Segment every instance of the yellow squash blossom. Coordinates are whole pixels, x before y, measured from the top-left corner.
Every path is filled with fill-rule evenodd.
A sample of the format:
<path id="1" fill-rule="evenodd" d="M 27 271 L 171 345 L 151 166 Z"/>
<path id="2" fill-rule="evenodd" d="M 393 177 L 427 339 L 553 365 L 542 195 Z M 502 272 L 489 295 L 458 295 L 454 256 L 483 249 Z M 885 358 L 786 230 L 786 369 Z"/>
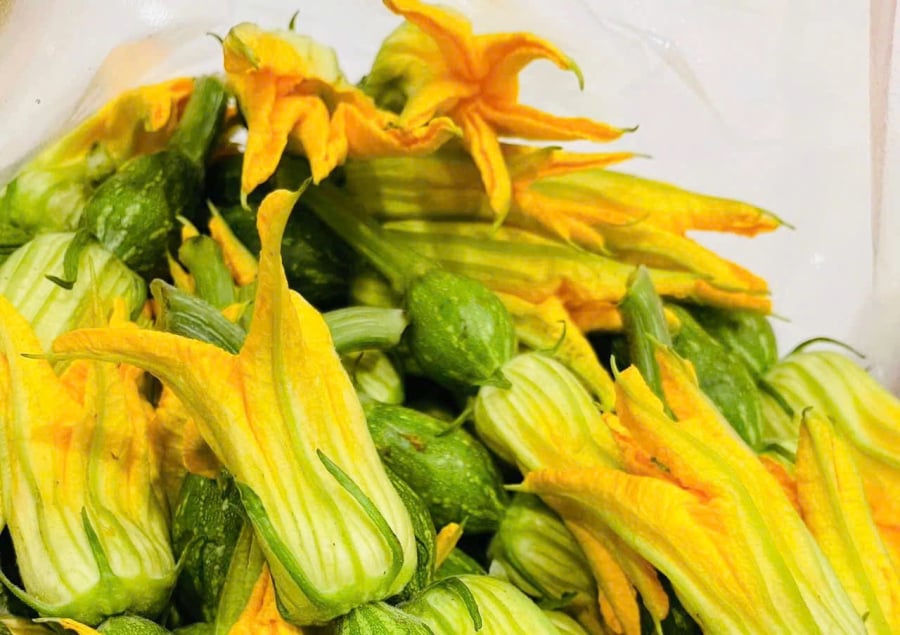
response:
<path id="1" fill-rule="evenodd" d="M 340 69 L 335 52 L 308 37 L 289 31 L 265 31 L 253 24 L 243 23 L 232 28 L 223 42 L 224 62 L 229 84 L 236 95 L 249 129 L 243 164 L 241 191 L 243 197 L 274 173 L 282 153 L 288 145 L 309 159 L 314 182 L 318 183 L 348 158 L 361 158 L 431 152 L 456 133 L 451 120 L 439 118 L 417 127 L 399 126 L 396 114 L 376 108 L 374 101 L 348 82 Z"/>
<path id="2" fill-rule="evenodd" d="M 611 530 L 668 577 L 684 606 L 706 633 L 865 633 L 864 623 L 817 544 L 776 481 L 701 392 L 691 365 L 660 345 L 656 354 L 666 401 L 674 416 L 673 420 L 633 366 L 617 376 L 617 413 L 626 433 L 615 435 L 622 452 L 624 469 L 597 467 L 533 472 L 526 477 L 523 489 L 538 494 L 579 533 L 595 534 L 602 529 Z"/>
<path id="3" fill-rule="evenodd" d="M 635 267 L 523 230 L 510 227 L 494 228 L 488 223 L 459 222 L 399 221 L 385 224 L 391 238 L 418 253 L 438 261 L 447 269 L 476 279 L 493 291 L 517 296 L 536 305 L 555 295 L 572 313 L 580 313 L 586 304 L 594 309 L 619 303 L 626 292 L 628 278 Z M 771 309 L 771 300 L 764 291 L 726 288 L 711 284 L 705 276 L 691 272 L 651 268 L 650 274 L 658 293 L 665 297 L 726 308 L 737 308 L 766 313 Z"/>
<path id="4" fill-rule="evenodd" d="M 474 420 L 477 433 L 497 455 L 518 467 L 525 475 L 533 470 L 558 469 L 588 466 L 618 466 L 619 451 L 610 427 L 585 388 L 565 366 L 541 353 L 525 353 L 515 357 L 504 365 L 502 371 L 510 384 L 509 388 L 486 386 L 480 389 L 474 405 Z M 668 602 L 652 568 L 615 534 L 600 528 L 594 533 L 579 532 L 576 526 L 572 531 L 584 552 L 597 583 L 599 606 L 605 622 L 613 632 L 634 635 L 640 632 L 640 618 L 635 589 L 639 590 L 654 619 L 663 620 L 668 610 Z"/>
<path id="5" fill-rule="evenodd" d="M 258 227 L 262 245 L 253 317 L 244 345 L 236 355 L 206 343 L 163 332 L 108 329 L 74 331 L 58 338 L 53 349 L 68 356 L 127 360 L 156 374 L 181 400 L 216 457 L 234 477 L 273 575 L 281 608 L 291 622 L 299 624 L 323 623 L 362 603 L 386 598 L 402 590 L 415 568 L 415 544 L 410 518 L 387 476 L 370 437 L 361 405 L 336 353 L 324 318 L 300 296 L 288 289 L 280 255 L 283 228 L 299 194 L 278 190 L 266 197 L 258 212 Z"/>
<path id="6" fill-rule="evenodd" d="M 685 236 L 687 230 L 719 231 L 751 236 L 778 228 L 780 221 L 768 212 L 747 203 L 690 192 L 667 184 L 605 169 L 610 165 L 635 156 L 630 153 L 574 153 L 552 148 L 532 148 L 505 144 L 500 147 L 512 180 L 512 203 L 504 224 L 541 233 L 626 262 L 661 268 L 687 270 L 706 276 L 712 284 L 738 289 L 766 291 L 766 281 Z M 449 144 L 433 155 L 420 158 L 397 157 L 356 162 L 346 165 L 346 188 L 370 214 L 384 220 L 492 220 L 476 167 L 465 153 Z"/>
<path id="7" fill-rule="evenodd" d="M 25 166 L 13 181 L 0 190 L 0 219 L 30 231 L 65 231 L 77 228 L 83 206 L 92 191 L 95 182 L 110 174 L 118 165 L 135 156 L 153 153 L 164 148 L 172 134 L 193 88 L 193 79 L 180 78 L 153 85 L 145 86 L 124 92 L 59 140 L 44 149 Z"/>
<path id="8" fill-rule="evenodd" d="M 801 413 L 810 406 L 832 419 L 840 435 L 850 446 L 864 486 L 868 503 L 881 538 L 888 549 L 895 567 L 900 566 L 900 428 L 896 425 L 900 418 L 900 401 L 855 362 L 843 354 L 829 351 L 802 351 L 786 356 L 764 375 L 764 384 L 768 391 L 764 403 L 764 441 L 790 455 L 796 453 Z"/>
<path id="9" fill-rule="evenodd" d="M 386 38 L 366 79 L 365 90 L 387 105 L 400 93 L 400 126 L 418 126 L 440 116 L 448 116 L 462 129 L 463 142 L 478 168 L 493 211 L 502 218 L 510 210 L 512 187 L 498 137 L 508 136 L 540 140 L 566 140 L 585 139 L 604 142 L 618 138 L 624 130 L 585 118 L 558 117 L 518 103 L 519 72 L 532 61 L 546 59 L 562 69 L 574 72 L 581 85 L 583 79 L 577 65 L 554 46 L 528 33 L 475 35 L 469 22 L 458 13 L 414 0 L 383 0 L 389 9 L 405 18 L 406 22 Z"/>
<path id="10" fill-rule="evenodd" d="M 23 354 L 42 350 L 31 328 L 5 298 L 0 298 L 0 399 L 2 403 L 0 426 L 0 481 L 4 518 L 11 534 L 25 591 L 15 592 L 42 615 L 71 617 L 87 624 L 97 624 L 105 617 L 127 611 L 152 616 L 164 608 L 175 580 L 175 570 L 164 503 L 156 485 L 157 474 L 148 445 L 147 429 L 152 409 L 139 393 L 140 371 L 133 367 L 89 362 L 74 362 L 59 379 L 47 360 L 25 358 Z M 122 325 L 124 331 L 138 329 Z"/>
<path id="11" fill-rule="evenodd" d="M 813 410 L 804 413 L 801 426 L 796 465 L 796 489 L 804 520 L 819 544 L 851 598 L 858 613 L 867 615 L 866 626 L 869 633 L 889 634 L 900 631 L 900 579 L 874 523 L 851 447 L 841 438 L 830 421 Z"/>

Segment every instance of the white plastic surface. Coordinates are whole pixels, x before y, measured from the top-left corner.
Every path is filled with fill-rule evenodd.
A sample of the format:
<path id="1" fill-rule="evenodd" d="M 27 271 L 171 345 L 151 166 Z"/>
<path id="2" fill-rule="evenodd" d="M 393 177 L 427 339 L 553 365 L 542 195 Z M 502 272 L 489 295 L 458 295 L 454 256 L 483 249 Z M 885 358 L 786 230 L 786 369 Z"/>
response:
<path id="1" fill-rule="evenodd" d="M 892 0 L 859 1 L 825 0 L 458 0 L 446 3 L 472 16 L 477 30 L 531 30 L 555 42 L 581 64 L 587 85 L 580 94 L 574 77 L 538 62 L 523 73 L 522 101 L 564 114 L 585 115 L 623 125 L 640 124 L 640 130 L 614 145 L 654 156 L 627 165 L 627 169 L 697 190 L 747 200 L 772 210 L 797 228 L 752 239 L 705 234 L 701 240 L 771 280 L 777 313 L 790 321 L 776 325 L 783 350 L 810 336 L 827 335 L 864 347 L 885 374 L 897 369 L 893 353 L 900 352 L 900 303 L 893 302 L 900 293 L 900 148 L 897 138 L 900 104 L 897 83 L 889 88 L 894 16 Z M 0 181 L 32 149 L 124 88 L 174 75 L 221 69 L 219 44 L 206 32 L 225 33 L 230 25 L 247 19 L 269 27 L 284 26 L 298 9 L 297 28 L 336 48 L 347 77 L 354 81 L 365 73 L 383 37 L 400 21 L 376 0 L 281 1 L 147 0 L 0 0 Z M 882 63 L 870 73 L 870 51 L 882 50 Z M 876 258 L 880 268 L 877 297 L 873 295 Z M 883 108 L 875 107 L 877 126 L 870 117 L 881 93 Z"/>

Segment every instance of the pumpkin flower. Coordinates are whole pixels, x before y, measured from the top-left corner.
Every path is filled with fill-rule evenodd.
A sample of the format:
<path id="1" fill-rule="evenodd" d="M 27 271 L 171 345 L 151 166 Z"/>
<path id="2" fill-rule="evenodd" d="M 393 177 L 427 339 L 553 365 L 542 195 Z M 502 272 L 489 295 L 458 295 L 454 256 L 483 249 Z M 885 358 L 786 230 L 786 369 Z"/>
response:
<path id="1" fill-rule="evenodd" d="M 691 365 L 660 345 L 655 352 L 665 399 L 674 417 L 669 417 L 661 400 L 652 392 L 635 366 L 627 369 L 617 376 L 617 414 L 625 432 L 616 434 L 622 457 L 622 467 L 598 466 L 538 471 L 527 474 L 522 490 L 540 495 L 573 529 L 575 534 L 611 531 L 668 577 L 682 603 L 705 633 L 866 633 L 866 626 L 818 545 L 778 483 L 701 392 Z"/>
<path id="2" fill-rule="evenodd" d="M 895 566 L 900 562 L 900 431 L 897 426 L 900 416 L 900 401 L 855 362 L 843 354 L 829 351 L 813 351 L 801 350 L 784 358 L 769 370 L 762 380 L 768 393 L 764 402 L 764 441 L 789 456 L 797 452 L 801 412 L 810 407 L 832 419 L 839 435 L 850 447 L 862 481 L 875 524 Z"/>
<path id="3" fill-rule="evenodd" d="M 258 211 L 258 229 L 262 244 L 253 319 L 241 349 L 236 355 L 207 343 L 164 332 L 115 329 L 88 329 L 71 332 L 57 339 L 53 349 L 64 356 L 126 361 L 149 370 L 169 386 L 183 404 L 217 459 L 233 475 L 271 571 L 283 615 L 294 624 L 322 624 L 362 603 L 383 599 L 400 591 L 415 570 L 415 543 L 409 516 L 386 474 L 369 435 L 363 410 L 334 347 L 324 318 L 301 297 L 288 289 L 279 250 L 286 221 L 300 194 L 278 189 L 266 197 Z"/>
<path id="4" fill-rule="evenodd" d="M 156 490 L 156 473 L 145 433 L 153 410 L 139 392 L 140 371 L 134 367 L 76 361 L 58 378 L 47 360 L 26 358 L 23 353 L 41 352 L 41 346 L 30 326 L 5 298 L 0 297 L 0 397 L 4 403 L 0 434 L 2 512 L 13 541 L 24 589 L 10 587 L 17 596 L 44 616 L 72 618 L 93 626 L 105 617 L 125 612 L 156 616 L 166 604 L 175 579 L 175 565 L 169 542 L 169 528 L 162 494 Z M 138 331 L 134 325 L 122 325 L 122 331 Z"/>
<path id="5" fill-rule="evenodd" d="M 0 191 L 0 220 L 30 232 L 49 231 L 74 231 L 78 226 L 83 207 L 96 185 L 128 159 L 162 150 L 174 131 L 193 88 L 193 79 L 180 78 L 158 84 L 145 86 L 124 92 L 53 144 L 47 147 L 25 165 L 15 178 Z"/>
<path id="6" fill-rule="evenodd" d="M 520 71 L 533 61 L 543 59 L 574 73 L 582 86 L 583 78 L 576 64 L 553 45 L 527 33 L 475 35 L 469 22 L 458 13 L 414 0 L 383 0 L 389 9 L 407 20 L 385 39 L 365 82 L 365 90 L 386 105 L 400 101 L 400 126 L 419 126 L 437 117 L 448 116 L 462 129 L 463 143 L 478 168 L 493 211 L 502 219 L 509 210 L 512 198 L 511 181 L 498 138 L 503 136 L 560 141 L 582 139 L 604 142 L 618 138 L 625 130 L 584 118 L 558 117 L 521 104 L 518 100 Z"/>
<path id="7" fill-rule="evenodd" d="M 417 127 L 400 126 L 396 115 L 376 107 L 374 101 L 351 84 L 340 70 L 335 52 L 310 38 L 290 31 L 265 31 L 253 24 L 244 23 L 231 28 L 223 43 L 224 63 L 229 83 L 236 96 L 249 128 L 241 179 L 242 198 L 273 174 L 286 147 L 305 155 L 309 160 L 314 183 L 318 183 L 348 158 L 362 158 L 431 152 L 456 133 L 454 125 L 447 118 L 438 118 Z"/>
<path id="8" fill-rule="evenodd" d="M 460 222 L 399 221 L 384 224 L 391 238 L 415 252 L 438 261 L 448 270 L 476 279 L 495 292 L 514 295 L 536 305 L 555 295 L 572 314 L 584 315 L 585 306 L 594 311 L 608 308 L 619 303 L 624 295 L 633 266 L 544 237 L 526 230 L 503 226 L 495 229 L 488 223 Z M 746 309 L 766 313 L 771 309 L 771 301 L 764 291 L 749 291 L 715 286 L 705 276 L 686 271 L 650 268 L 650 274 L 658 293 L 668 298 L 721 307 Z M 587 315 L 576 321 L 590 325 L 591 321 Z"/>
<path id="9" fill-rule="evenodd" d="M 512 202 L 505 225 L 534 231 L 628 263 L 695 272 L 722 287 L 762 292 L 768 288 L 764 280 L 685 236 L 687 230 L 718 231 L 750 236 L 776 229 L 782 223 L 772 214 L 746 203 L 692 192 L 667 184 L 607 169 L 611 165 L 635 156 L 631 153 L 575 153 L 553 148 L 535 148 L 504 144 L 500 147 L 512 182 Z M 355 162 L 345 167 L 346 188 L 370 214 L 382 220 L 491 220 L 491 215 L 475 163 L 451 143 L 426 158 L 397 157 Z"/>
<path id="10" fill-rule="evenodd" d="M 866 615 L 867 632 L 888 634 L 900 631 L 900 579 L 874 523 L 851 447 L 841 436 L 827 418 L 813 410 L 803 413 L 796 463 L 796 486 L 798 499 L 804 520 L 831 564 L 859 614 Z"/>

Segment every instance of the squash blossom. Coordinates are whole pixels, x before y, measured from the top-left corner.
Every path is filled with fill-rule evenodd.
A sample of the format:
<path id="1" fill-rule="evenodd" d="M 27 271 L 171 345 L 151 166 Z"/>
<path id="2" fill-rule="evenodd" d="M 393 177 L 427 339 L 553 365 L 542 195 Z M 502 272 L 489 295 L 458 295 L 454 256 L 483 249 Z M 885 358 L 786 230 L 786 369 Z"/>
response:
<path id="1" fill-rule="evenodd" d="M 626 262 L 661 268 L 688 270 L 705 276 L 716 285 L 765 292 L 766 281 L 685 236 L 687 230 L 719 231 L 749 236 L 779 228 L 781 221 L 769 212 L 743 202 L 696 193 L 668 184 L 607 169 L 611 165 L 635 156 L 631 153 L 575 153 L 552 148 L 539 148 L 502 144 L 501 151 L 512 182 L 512 199 L 505 225 L 538 232 Z M 346 166 L 346 187 L 369 213 L 383 220 L 492 220 L 477 168 L 470 157 L 450 143 L 432 155 L 418 158 L 398 157 L 355 162 Z"/>
<path id="2" fill-rule="evenodd" d="M 780 486 L 701 392 L 691 365 L 660 345 L 655 352 L 665 399 L 675 418 L 671 418 L 634 366 L 617 376 L 617 413 L 624 432 L 615 434 L 622 455 L 622 468 L 603 466 L 537 471 L 527 475 L 522 490 L 538 494 L 577 531 L 593 534 L 603 529 L 614 531 L 620 539 L 667 576 L 682 603 L 706 633 L 866 633 L 866 627 L 839 579 Z"/>
<path id="3" fill-rule="evenodd" d="M 411 220 L 385 223 L 388 235 L 411 250 L 438 261 L 448 270 L 476 279 L 494 292 L 517 296 L 536 305 L 555 295 L 573 315 L 578 315 L 577 323 L 590 327 L 598 326 L 587 313 L 612 311 L 625 294 L 629 277 L 634 269 L 632 265 L 582 250 L 575 246 L 544 237 L 526 230 L 506 226 L 495 228 L 485 222 L 436 222 Z M 738 308 L 768 313 L 772 302 L 765 291 L 738 289 L 713 285 L 705 275 L 685 271 L 654 268 L 649 270 L 657 292 L 667 298 L 726 308 Z M 608 323 L 600 320 L 599 327 Z M 621 325 L 616 320 L 611 326 Z"/>
<path id="4" fill-rule="evenodd" d="M 286 147 L 305 155 L 309 160 L 314 182 L 318 183 L 348 158 L 362 158 L 431 152 L 457 133 L 450 119 L 438 118 L 415 127 L 399 125 L 397 115 L 377 108 L 373 100 L 351 84 L 340 70 L 335 52 L 308 37 L 289 31 L 265 31 L 253 24 L 243 23 L 232 28 L 223 42 L 224 64 L 230 86 L 236 95 L 249 129 L 241 179 L 242 198 L 273 174 Z"/>
<path id="5" fill-rule="evenodd" d="M 498 456 L 519 467 L 523 474 L 538 470 L 602 466 L 612 468 L 619 465 L 619 451 L 612 428 L 580 381 L 560 363 L 541 353 L 525 353 L 517 356 L 503 366 L 503 372 L 512 386 L 507 389 L 487 386 L 480 389 L 474 405 L 474 418 L 476 430 L 482 439 Z M 614 633 L 636 634 L 640 632 L 640 618 L 635 589 L 640 593 L 654 618 L 661 621 L 668 612 L 668 599 L 652 568 L 614 533 L 599 525 L 593 533 L 582 531 L 579 526 L 568 525 L 584 553 L 598 588 L 597 598 L 604 621 Z"/>
<path id="6" fill-rule="evenodd" d="M 803 414 L 796 463 L 796 483 L 797 495 L 804 520 L 828 559 L 860 615 L 866 615 L 867 632 L 888 634 L 900 631 L 900 579 L 878 532 L 865 496 L 863 484 L 850 445 L 843 439 L 829 420 L 813 410 Z"/>
<path id="7" fill-rule="evenodd" d="M 584 118 L 558 117 L 524 105 L 518 101 L 520 71 L 534 60 L 545 59 L 564 70 L 572 71 L 583 86 L 583 78 L 577 65 L 554 46 L 528 33 L 475 35 L 469 22 L 457 13 L 413 0 L 383 0 L 389 9 L 405 18 L 406 22 L 386 38 L 365 81 L 365 90 L 384 106 L 399 108 L 401 126 L 420 126 L 436 117 L 448 116 L 461 128 L 463 144 L 478 168 L 493 211 L 502 219 L 510 209 L 513 188 L 498 138 L 508 136 L 539 140 L 570 140 L 583 139 L 604 142 L 618 138 L 625 130 Z"/>
<path id="8" fill-rule="evenodd" d="M 513 499 L 490 544 L 488 554 L 491 559 L 491 574 L 510 581 L 528 595 L 559 607 L 579 620 L 593 633 L 603 633 L 597 600 L 597 588 L 590 568 L 583 552 L 561 519 L 535 496 L 519 493 Z"/>
<path id="9" fill-rule="evenodd" d="M 3 405 L 0 456 L 3 514 L 13 541 L 24 590 L 11 587 L 12 592 L 43 616 L 65 616 L 93 626 L 105 617 L 126 612 L 154 616 L 164 608 L 175 580 L 175 565 L 169 542 L 169 526 L 147 439 L 147 426 L 153 410 L 140 394 L 138 383 L 142 372 L 131 366 L 76 361 L 58 378 L 47 360 L 25 358 L 23 354 L 42 350 L 33 330 L 4 297 L 0 297 L 0 393 Z M 133 324 L 119 330 L 137 332 Z"/>
<path id="10" fill-rule="evenodd" d="M 193 88 L 193 79 L 180 78 L 153 85 L 145 86 L 124 92 L 60 139 L 44 149 L 26 164 L 13 180 L 0 191 L 0 222 L 6 222 L 30 232 L 51 231 L 74 231 L 78 226 L 83 207 L 96 185 L 129 158 L 155 152 L 164 148 L 172 134 Z"/>
<path id="11" fill-rule="evenodd" d="M 259 210 L 258 227 L 262 245 L 252 323 L 238 355 L 206 343 L 163 332 L 114 329 L 88 329 L 69 333 L 56 340 L 54 350 L 66 356 L 128 361 L 157 375 L 181 400 L 217 459 L 234 477 L 272 574 L 281 610 L 288 620 L 300 625 L 324 623 L 362 603 L 383 599 L 401 591 L 415 568 L 415 543 L 409 516 L 383 468 L 367 428 L 363 410 L 334 347 L 324 318 L 301 297 L 288 289 L 279 250 L 285 223 L 300 194 L 279 190 L 267 196 Z"/>
<path id="12" fill-rule="evenodd" d="M 442 579 L 429 587 L 409 602 L 399 607 L 404 611 L 422 620 L 435 635 L 556 635 L 558 631 L 550 620 L 534 602 L 510 583 L 496 578 L 483 575 L 461 575 Z"/>
<path id="13" fill-rule="evenodd" d="M 800 415 L 809 406 L 832 419 L 839 435 L 850 447 L 864 486 L 866 497 L 881 538 L 888 549 L 895 567 L 900 563 L 900 429 L 896 426 L 900 418 L 900 401 L 857 364 L 845 355 L 828 351 L 800 351 L 786 357 L 769 370 L 762 380 L 770 395 L 764 402 L 764 440 L 785 454 L 793 456 L 797 449 Z"/>

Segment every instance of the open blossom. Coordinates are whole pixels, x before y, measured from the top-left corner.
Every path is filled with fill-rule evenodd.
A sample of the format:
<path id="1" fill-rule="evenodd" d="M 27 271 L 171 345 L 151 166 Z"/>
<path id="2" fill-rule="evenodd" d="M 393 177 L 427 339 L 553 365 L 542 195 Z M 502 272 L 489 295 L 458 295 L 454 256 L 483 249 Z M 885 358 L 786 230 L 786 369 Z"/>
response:
<path id="1" fill-rule="evenodd" d="M 243 23 L 232 28 L 223 42 L 224 62 L 229 84 L 235 93 L 247 123 L 248 135 L 243 165 L 241 189 L 243 197 L 273 174 L 286 147 L 306 156 L 309 160 L 314 182 L 318 183 L 348 158 L 366 158 L 431 152 L 457 133 L 450 119 L 438 118 L 416 127 L 400 125 L 396 114 L 376 108 L 374 101 L 351 84 L 340 70 L 335 52 L 310 38 L 290 31 L 265 31 L 253 24 Z"/>
<path id="2" fill-rule="evenodd" d="M 457 13 L 413 0 L 384 0 L 389 9 L 405 18 L 406 22 L 386 38 L 366 79 L 365 89 L 381 103 L 401 102 L 400 126 L 417 126 L 439 117 L 449 117 L 462 129 L 463 142 L 478 168 L 493 211 L 502 218 L 509 211 L 512 194 L 510 175 L 505 164 L 499 138 L 506 136 L 540 140 L 569 140 L 584 139 L 603 142 L 616 139 L 623 133 L 622 129 L 588 119 L 559 117 L 519 103 L 518 73 L 534 60 L 546 59 L 563 69 L 575 72 L 580 84 L 583 80 L 576 64 L 554 46 L 528 33 L 475 35 L 469 22 Z"/>

